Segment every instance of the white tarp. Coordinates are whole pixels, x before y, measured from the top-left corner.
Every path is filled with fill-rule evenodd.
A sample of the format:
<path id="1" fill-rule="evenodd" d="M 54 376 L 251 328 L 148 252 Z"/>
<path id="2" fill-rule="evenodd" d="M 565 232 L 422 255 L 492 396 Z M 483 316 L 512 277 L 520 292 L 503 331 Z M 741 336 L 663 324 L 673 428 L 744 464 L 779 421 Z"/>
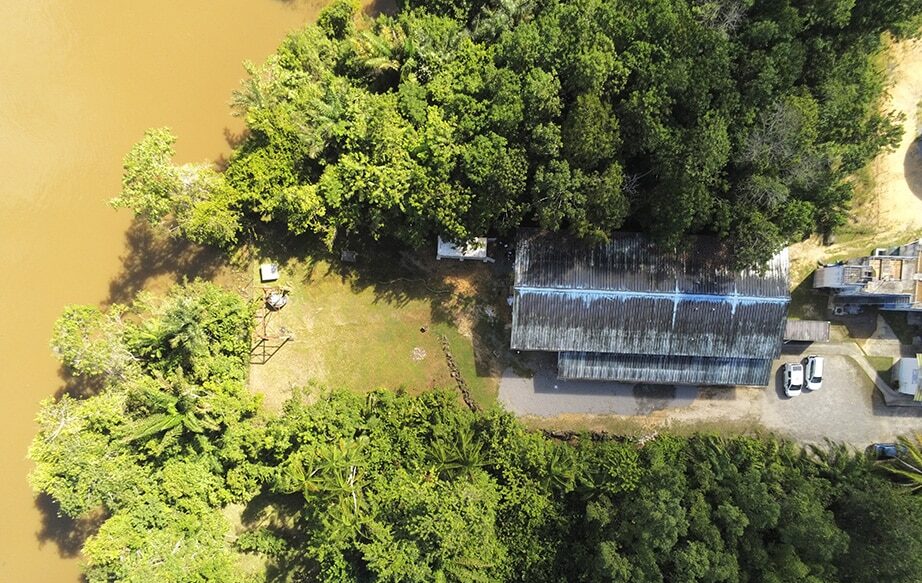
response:
<path id="1" fill-rule="evenodd" d="M 908 395 L 915 396 L 920 386 L 921 379 L 920 376 L 919 358 L 902 358 L 898 361 L 897 368 L 897 377 L 899 385 L 899 392 Z"/>
<path id="2" fill-rule="evenodd" d="M 462 261 L 466 259 L 484 261 L 491 261 L 487 254 L 487 241 L 486 237 L 480 237 L 476 238 L 465 247 L 460 247 L 444 240 L 440 237 L 438 237 L 437 259 L 458 259 Z"/>

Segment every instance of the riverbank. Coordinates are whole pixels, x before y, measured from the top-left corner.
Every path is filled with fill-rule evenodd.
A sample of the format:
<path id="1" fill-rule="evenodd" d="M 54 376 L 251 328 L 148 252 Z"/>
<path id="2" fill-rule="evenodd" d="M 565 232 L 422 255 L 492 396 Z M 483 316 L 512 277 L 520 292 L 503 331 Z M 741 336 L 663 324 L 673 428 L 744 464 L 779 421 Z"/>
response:
<path id="1" fill-rule="evenodd" d="M 261 0 L 234 0 L 199 2 L 78 3 L 67 0 L 16 0 L 5 4 L 5 17 L 0 25 L 0 52 L 7 56 L 0 65 L 0 153 L 5 161 L 0 176 L 0 269 L 6 276 L 0 283 L 0 311 L 2 318 L 0 384 L 5 392 L 0 466 L 8 473 L 0 486 L 0 503 L 5 526 L 0 531 L 0 579 L 22 583 L 67 583 L 79 580 L 77 553 L 87 530 L 58 518 L 52 505 L 34 499 L 25 477 L 31 468 L 24 455 L 37 427 L 33 421 L 40 400 L 61 392 L 66 382 L 48 346 L 52 324 L 66 304 L 116 302 L 140 287 L 159 286 L 184 274 L 202 274 L 209 262 L 197 253 L 184 253 L 177 247 L 159 247 L 141 231 L 130 229 L 130 215 L 111 210 L 105 202 L 120 191 L 121 158 L 147 127 L 169 125 L 182 136 L 177 157 L 184 161 L 213 160 L 229 153 L 227 139 L 242 129 L 242 121 L 231 117 L 227 103 L 243 75 L 242 60 L 260 61 L 275 49 L 285 33 L 313 16 L 321 2 Z"/>

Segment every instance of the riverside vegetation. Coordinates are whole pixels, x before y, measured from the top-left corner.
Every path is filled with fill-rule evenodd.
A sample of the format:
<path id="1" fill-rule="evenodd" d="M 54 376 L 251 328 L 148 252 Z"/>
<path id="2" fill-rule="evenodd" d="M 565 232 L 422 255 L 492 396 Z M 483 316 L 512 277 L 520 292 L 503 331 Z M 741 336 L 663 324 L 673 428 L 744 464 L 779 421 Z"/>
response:
<path id="1" fill-rule="evenodd" d="M 249 130 L 221 173 L 206 165 L 172 165 L 174 136 L 165 128 L 150 130 L 126 157 L 125 191 L 114 201 L 193 240 L 230 247 L 263 221 L 286 233 L 318 237 L 328 243 L 391 236 L 416 247 L 438 234 L 460 242 L 488 232 L 507 234 L 523 224 L 570 232 L 594 242 L 621 228 L 649 232 L 663 245 L 678 245 L 690 233 L 710 233 L 728 240 L 740 266 L 760 263 L 784 245 L 816 232 L 829 232 L 844 221 L 853 190 L 850 176 L 882 150 L 900 143 L 900 117 L 880 110 L 887 72 L 873 65 L 885 35 L 909 36 L 919 33 L 921 0 L 858 2 L 851 0 L 577 0 L 569 3 L 552 0 L 406 0 L 397 16 L 380 16 L 356 26 L 353 5 L 337 0 L 318 18 L 318 24 L 291 34 L 263 65 L 248 65 L 249 76 L 233 99 Z"/>
<path id="2" fill-rule="evenodd" d="M 98 388 L 88 396 L 46 400 L 38 416 L 40 430 L 30 449 L 33 488 L 51 496 L 69 517 L 93 516 L 102 523 L 83 545 L 85 572 L 90 582 L 406 581 L 817 582 L 915 582 L 922 571 L 922 499 L 891 480 L 862 457 L 838 446 L 805 449 L 770 437 L 660 436 L 646 442 L 578 440 L 565 444 L 526 430 L 512 415 L 497 409 L 474 413 L 462 407 L 456 394 L 438 390 L 415 397 L 381 390 L 365 395 L 316 389 L 297 392 L 279 414 L 268 413 L 245 387 L 253 306 L 211 284 L 193 283 L 174 288 L 164 299 L 143 296 L 128 306 L 68 308 L 56 325 L 53 344 L 68 369 Z M 233 530 L 227 518 L 243 505 L 241 524 Z"/>

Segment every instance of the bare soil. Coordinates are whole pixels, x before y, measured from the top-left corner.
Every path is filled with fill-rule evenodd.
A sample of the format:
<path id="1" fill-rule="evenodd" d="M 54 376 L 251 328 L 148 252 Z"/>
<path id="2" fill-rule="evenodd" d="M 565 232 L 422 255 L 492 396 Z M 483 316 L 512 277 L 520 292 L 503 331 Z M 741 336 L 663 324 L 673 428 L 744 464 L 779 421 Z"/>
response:
<path id="1" fill-rule="evenodd" d="M 922 98 L 922 43 L 914 41 L 904 41 L 893 45 L 891 49 L 891 78 L 893 83 L 885 109 L 903 113 L 905 117 L 903 138 L 898 148 L 893 152 L 882 155 L 875 162 L 877 204 L 879 208 L 878 227 L 887 232 L 900 231 L 910 229 L 922 229 L 922 158 L 920 154 L 918 106 Z"/>

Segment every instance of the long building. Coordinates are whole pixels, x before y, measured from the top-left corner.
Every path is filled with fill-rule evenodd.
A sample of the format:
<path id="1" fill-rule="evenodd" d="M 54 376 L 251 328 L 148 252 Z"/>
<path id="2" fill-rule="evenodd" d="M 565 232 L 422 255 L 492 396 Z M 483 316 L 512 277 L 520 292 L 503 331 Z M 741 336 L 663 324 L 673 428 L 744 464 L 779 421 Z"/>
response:
<path id="1" fill-rule="evenodd" d="M 528 351 L 558 352 L 558 376 L 563 379 L 605 380 L 657 384 L 768 385 L 773 360 L 779 356 L 790 297 L 788 289 L 788 258 L 786 250 L 775 256 L 762 272 L 729 270 L 730 258 L 714 239 L 698 238 L 680 252 L 664 252 L 640 234 L 619 234 L 603 245 L 587 246 L 564 236 L 534 231 L 520 232 L 516 255 L 511 348 Z"/>

